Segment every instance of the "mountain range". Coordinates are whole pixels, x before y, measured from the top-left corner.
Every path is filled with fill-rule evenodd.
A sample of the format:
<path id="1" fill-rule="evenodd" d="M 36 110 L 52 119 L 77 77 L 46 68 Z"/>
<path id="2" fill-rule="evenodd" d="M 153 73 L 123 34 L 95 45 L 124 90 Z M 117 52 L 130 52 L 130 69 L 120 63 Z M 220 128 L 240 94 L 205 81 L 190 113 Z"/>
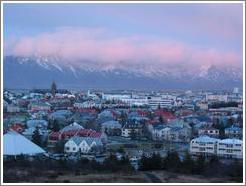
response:
<path id="1" fill-rule="evenodd" d="M 78 66 L 73 63 L 61 63 L 61 59 L 53 56 L 47 57 L 39 56 L 31 57 L 9 56 L 5 56 L 3 62 L 3 78 L 4 88 L 46 88 L 50 87 L 52 81 L 55 81 L 59 88 L 80 89 L 124 89 L 155 90 L 174 89 L 209 90 L 207 89 L 219 90 L 223 89 L 228 90 L 234 87 L 242 88 L 243 84 L 243 76 L 242 69 L 233 67 L 223 67 L 211 66 L 207 69 L 194 71 L 184 70 L 178 67 L 174 71 L 169 69 L 159 70 L 148 67 L 148 71 L 141 68 L 136 68 L 129 66 L 129 68 L 112 68 L 90 67 L 90 62 L 81 60 L 79 64 L 87 64 Z"/>

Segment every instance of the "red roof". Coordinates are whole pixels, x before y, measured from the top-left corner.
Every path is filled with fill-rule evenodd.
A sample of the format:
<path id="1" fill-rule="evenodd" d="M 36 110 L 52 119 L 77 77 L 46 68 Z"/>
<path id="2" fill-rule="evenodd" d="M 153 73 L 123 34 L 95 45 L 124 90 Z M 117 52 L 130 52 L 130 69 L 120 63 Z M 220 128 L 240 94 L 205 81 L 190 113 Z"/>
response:
<path id="1" fill-rule="evenodd" d="M 49 139 L 52 140 L 57 140 L 64 139 L 68 137 L 76 136 L 87 137 L 99 137 L 103 134 L 100 132 L 98 132 L 91 129 L 80 129 L 78 130 L 71 130 L 62 132 L 58 131 L 60 132 L 51 132 L 49 135 Z"/>
<path id="2" fill-rule="evenodd" d="M 137 110 L 138 115 L 143 116 L 147 116 L 148 114 L 148 112 L 146 111 L 144 111 L 140 109 Z"/>
<path id="3" fill-rule="evenodd" d="M 76 112 L 87 113 L 85 112 L 94 113 L 98 112 L 94 109 L 86 108 L 79 108 L 74 110 L 78 111 Z"/>
<path id="4" fill-rule="evenodd" d="M 165 123 L 160 123 L 160 121 L 155 119 L 153 120 L 149 120 L 148 123 L 150 125 L 156 125 L 159 124 L 157 125 L 163 124 Z"/>
<path id="5" fill-rule="evenodd" d="M 24 131 L 24 126 L 22 124 L 18 123 L 12 125 L 11 124 L 10 129 L 15 131 L 21 133 Z"/>
<path id="6" fill-rule="evenodd" d="M 170 119 L 168 120 L 172 119 L 175 119 L 176 118 L 172 113 L 161 109 L 157 109 L 156 111 L 155 109 L 155 115 L 157 116 L 161 116 L 166 119 Z"/>

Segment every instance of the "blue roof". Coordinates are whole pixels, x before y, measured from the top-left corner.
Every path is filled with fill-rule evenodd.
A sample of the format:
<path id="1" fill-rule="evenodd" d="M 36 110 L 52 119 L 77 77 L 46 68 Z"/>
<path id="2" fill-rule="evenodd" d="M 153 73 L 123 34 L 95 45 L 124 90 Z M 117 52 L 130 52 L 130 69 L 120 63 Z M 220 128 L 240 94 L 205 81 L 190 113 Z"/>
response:
<path id="1" fill-rule="evenodd" d="M 153 125 L 153 128 L 156 130 L 160 130 L 166 128 L 167 126 L 162 125 L 164 124 L 159 124 L 157 125 Z"/>
<path id="2" fill-rule="evenodd" d="M 201 136 L 197 138 L 193 139 L 194 141 L 202 143 L 213 142 L 220 141 L 218 139 L 209 137 L 210 136 L 204 135 L 202 136 Z"/>
<path id="3" fill-rule="evenodd" d="M 242 129 L 241 128 L 234 125 L 233 125 L 230 127 L 225 129 L 225 130 L 236 131 L 242 131 Z"/>

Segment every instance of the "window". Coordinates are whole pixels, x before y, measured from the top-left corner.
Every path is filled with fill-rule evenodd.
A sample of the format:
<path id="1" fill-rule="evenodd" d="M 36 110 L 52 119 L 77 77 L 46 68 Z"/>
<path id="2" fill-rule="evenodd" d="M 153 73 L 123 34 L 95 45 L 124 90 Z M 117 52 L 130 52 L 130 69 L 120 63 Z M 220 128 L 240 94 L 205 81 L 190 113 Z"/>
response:
<path id="1" fill-rule="evenodd" d="M 69 151 L 71 149 L 69 147 L 65 147 L 67 148 L 65 149 Z"/>
<path id="2" fill-rule="evenodd" d="M 232 149 L 229 149 L 225 152 L 230 153 L 234 152 L 233 151 Z"/>
<path id="3" fill-rule="evenodd" d="M 241 146 L 241 144 L 237 144 L 234 146 Z"/>
<path id="4" fill-rule="evenodd" d="M 75 147 L 73 147 L 73 151 L 75 151 Z"/>

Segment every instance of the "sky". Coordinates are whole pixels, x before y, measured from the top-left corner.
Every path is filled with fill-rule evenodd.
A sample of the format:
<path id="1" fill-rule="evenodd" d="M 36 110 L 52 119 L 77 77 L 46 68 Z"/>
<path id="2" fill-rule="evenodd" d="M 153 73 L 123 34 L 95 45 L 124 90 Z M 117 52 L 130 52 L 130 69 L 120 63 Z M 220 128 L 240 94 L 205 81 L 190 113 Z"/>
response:
<path id="1" fill-rule="evenodd" d="M 182 66 L 195 69 L 208 68 L 212 65 L 242 67 L 243 43 L 243 5 L 232 3 L 213 3 L 203 4 L 195 3 L 191 4 L 179 3 L 166 4 L 162 3 L 158 4 L 116 4 L 112 3 L 108 4 L 44 4 L 14 4 L 12 3 L 3 5 L 4 55 L 33 56 L 37 55 L 46 56 L 57 56 L 62 59 L 60 63 L 72 63 L 79 66 L 83 63 L 96 67 L 112 69 L 117 67 L 128 68 L 130 65 L 136 68 L 140 68 L 149 69 L 150 66 L 155 69 L 168 68 L 173 68 Z"/>

